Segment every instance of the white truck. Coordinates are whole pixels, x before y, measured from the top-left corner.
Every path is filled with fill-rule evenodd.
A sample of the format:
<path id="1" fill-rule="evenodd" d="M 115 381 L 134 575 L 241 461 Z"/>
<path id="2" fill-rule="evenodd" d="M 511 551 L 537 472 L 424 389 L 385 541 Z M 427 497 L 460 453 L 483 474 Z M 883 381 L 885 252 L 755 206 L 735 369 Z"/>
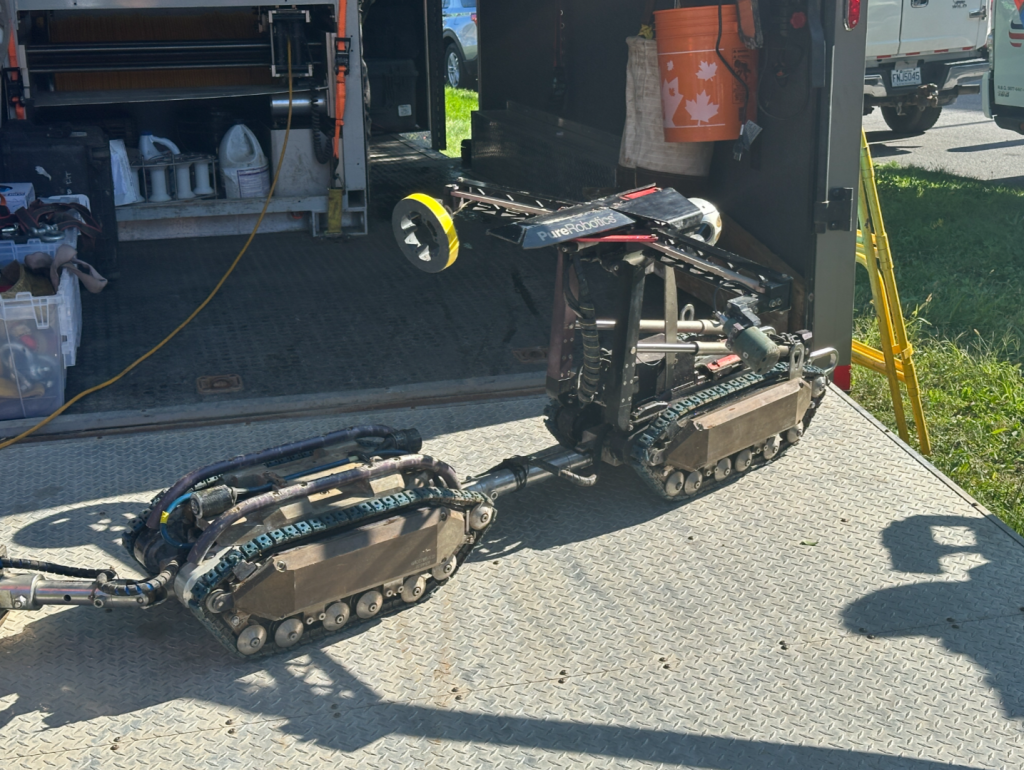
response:
<path id="1" fill-rule="evenodd" d="M 1024 20 L 1022 10 L 1024 5 L 1017 0 L 993 0 L 992 35 L 989 46 L 991 71 L 986 73 L 982 85 L 982 97 L 983 111 L 986 116 L 994 119 L 998 126 L 1024 134 Z"/>
<path id="2" fill-rule="evenodd" d="M 888 127 L 900 133 L 922 132 L 932 127 L 940 115 L 942 106 L 954 102 L 959 95 L 979 93 L 981 77 L 988 71 L 986 44 L 990 0 L 868 0 L 864 111 L 866 115 L 878 106 Z"/>

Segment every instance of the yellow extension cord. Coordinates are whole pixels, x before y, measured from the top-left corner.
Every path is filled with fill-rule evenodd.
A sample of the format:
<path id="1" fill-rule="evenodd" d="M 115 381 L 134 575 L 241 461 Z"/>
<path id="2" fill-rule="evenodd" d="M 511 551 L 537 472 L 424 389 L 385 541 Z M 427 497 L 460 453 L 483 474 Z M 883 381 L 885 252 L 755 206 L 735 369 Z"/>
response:
<path id="1" fill-rule="evenodd" d="M 274 178 L 259 217 L 248 239 L 230 266 L 204 301 L 176 328 L 158 344 L 133 362 L 113 378 L 79 393 L 39 423 L 15 437 L 0 443 L 0 450 L 9 447 L 31 435 L 54 419 L 83 398 L 117 382 L 163 347 L 193 320 L 209 303 L 222 287 L 248 249 L 260 226 L 271 201 L 280 173 L 288 144 L 292 117 L 293 83 L 291 69 L 292 55 L 290 39 L 287 46 L 288 78 L 288 94 L 289 98 L 286 129 L 280 156 L 275 172 Z"/>

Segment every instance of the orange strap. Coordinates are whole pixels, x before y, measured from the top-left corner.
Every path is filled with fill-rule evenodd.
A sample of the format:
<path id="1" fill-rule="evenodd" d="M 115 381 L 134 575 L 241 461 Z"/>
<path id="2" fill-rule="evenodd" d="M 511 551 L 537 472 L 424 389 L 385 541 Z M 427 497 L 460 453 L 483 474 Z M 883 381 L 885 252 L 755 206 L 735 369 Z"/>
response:
<path id="1" fill-rule="evenodd" d="M 8 54 L 10 67 L 18 71 L 12 74 L 12 80 L 20 80 L 20 69 L 18 63 L 16 37 L 13 28 L 9 39 Z M 26 118 L 25 108 L 19 99 L 15 104 L 15 114 L 17 119 L 22 120 Z"/>
<path id="2" fill-rule="evenodd" d="M 347 70 L 343 70 L 339 67 L 336 74 L 335 122 L 334 143 L 334 157 L 340 160 L 340 140 L 341 128 L 344 122 L 344 118 L 346 95 L 346 82 Z M 336 51 L 342 51 L 347 45 L 345 40 L 346 34 L 347 0 L 338 0 L 338 29 L 336 41 Z"/>

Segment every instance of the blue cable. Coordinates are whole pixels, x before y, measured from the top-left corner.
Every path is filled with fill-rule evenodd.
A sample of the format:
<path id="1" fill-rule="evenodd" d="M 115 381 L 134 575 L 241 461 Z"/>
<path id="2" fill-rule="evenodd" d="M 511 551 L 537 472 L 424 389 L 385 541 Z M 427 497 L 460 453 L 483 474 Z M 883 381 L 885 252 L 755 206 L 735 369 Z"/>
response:
<path id="1" fill-rule="evenodd" d="M 190 544 L 184 544 L 176 542 L 170 535 L 167 528 L 167 519 L 182 502 L 190 498 L 193 493 L 189 492 L 179 497 L 171 504 L 166 512 L 162 513 L 161 518 L 160 530 L 162 538 L 169 544 L 176 548 L 191 548 Z"/>

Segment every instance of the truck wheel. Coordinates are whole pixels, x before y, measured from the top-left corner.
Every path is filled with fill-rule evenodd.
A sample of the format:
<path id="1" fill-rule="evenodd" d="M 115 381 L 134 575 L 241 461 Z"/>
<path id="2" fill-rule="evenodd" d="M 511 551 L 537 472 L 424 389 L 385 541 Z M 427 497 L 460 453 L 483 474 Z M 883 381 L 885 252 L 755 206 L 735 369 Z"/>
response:
<path id="1" fill-rule="evenodd" d="M 926 131 L 935 125 L 941 113 L 942 107 L 937 107 L 927 107 L 921 110 L 911 108 L 904 115 L 899 115 L 896 108 L 890 107 L 882 107 L 881 110 L 883 118 L 888 126 L 896 133 L 918 133 Z"/>
<path id="2" fill-rule="evenodd" d="M 465 87 L 467 79 L 465 63 L 463 56 L 456 45 L 450 42 L 445 51 L 445 70 L 446 82 L 453 88 Z"/>

